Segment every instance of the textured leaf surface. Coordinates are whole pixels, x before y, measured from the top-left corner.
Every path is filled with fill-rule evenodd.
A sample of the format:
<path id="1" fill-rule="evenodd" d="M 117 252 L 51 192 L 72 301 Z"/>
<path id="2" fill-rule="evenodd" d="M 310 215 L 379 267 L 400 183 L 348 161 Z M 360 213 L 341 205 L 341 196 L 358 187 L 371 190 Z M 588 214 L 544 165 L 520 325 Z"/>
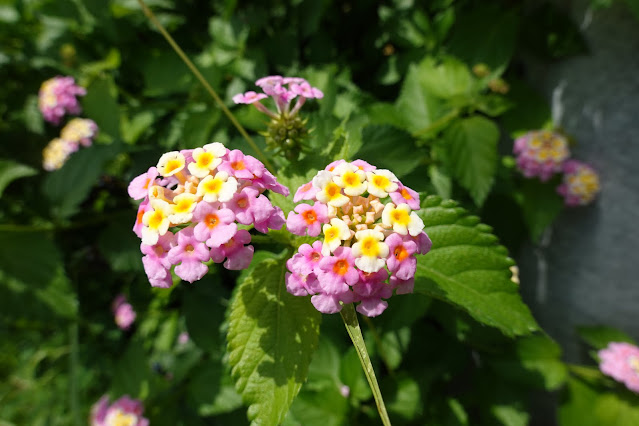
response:
<path id="1" fill-rule="evenodd" d="M 453 201 L 442 201 L 440 197 L 430 196 L 424 200 L 420 214 L 425 224 L 425 230 L 434 243 L 428 255 L 418 256 L 415 286 L 416 291 L 458 306 L 467 312 L 479 322 L 498 328 L 506 335 L 524 335 L 538 329 L 538 325 L 519 295 L 518 286 L 511 281 L 511 272 L 508 268 L 515 263 L 508 257 L 506 248 L 499 245 L 496 237 L 490 233 L 490 227 L 479 223 L 479 218 L 470 215 Z"/>
<path id="2" fill-rule="evenodd" d="M 497 144 L 499 137 L 498 127 L 491 120 L 477 116 L 456 121 L 444 134 L 446 144 L 448 161 L 451 168 L 462 186 L 467 189 L 477 205 L 482 205 L 492 187 L 497 167 Z"/>
<path id="3" fill-rule="evenodd" d="M 254 425 L 276 425 L 282 422 L 292 402 L 306 379 L 312 355 L 317 346 L 321 316 L 306 298 L 292 296 L 285 290 L 284 279 L 286 269 L 284 259 L 267 259 L 258 264 L 237 288 L 230 307 L 228 339 L 229 362 L 232 368 L 232 375 L 236 382 L 236 387 L 248 409 L 248 417 Z"/>

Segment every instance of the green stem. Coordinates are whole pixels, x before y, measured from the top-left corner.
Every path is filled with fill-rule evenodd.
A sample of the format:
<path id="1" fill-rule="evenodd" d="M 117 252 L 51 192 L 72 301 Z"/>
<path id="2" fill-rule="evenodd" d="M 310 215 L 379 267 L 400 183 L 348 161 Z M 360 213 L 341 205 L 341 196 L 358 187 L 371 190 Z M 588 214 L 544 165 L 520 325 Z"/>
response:
<path id="1" fill-rule="evenodd" d="M 391 424 L 374 371 L 370 358 L 368 354 L 358 321 L 356 312 L 353 304 L 345 304 L 340 312 L 346 328 L 356 350 L 376 402 L 377 408 L 384 426 L 390 426 Z"/>
<path id="2" fill-rule="evenodd" d="M 74 425 L 79 426 L 82 424 L 79 406 L 79 394 L 77 380 L 78 352 L 79 352 L 78 335 L 78 324 L 75 320 L 69 327 L 70 339 L 70 396 L 70 401 L 72 417 L 74 422 Z"/>
<path id="3" fill-rule="evenodd" d="M 158 20 L 152 11 L 147 6 L 143 0 L 137 0 L 145 14 L 171 46 L 174 50 L 212 97 L 225 114 L 256 153 L 259 158 L 271 172 L 276 171 L 272 165 L 243 127 L 224 103 L 212 87 L 203 76 L 197 68 Z"/>

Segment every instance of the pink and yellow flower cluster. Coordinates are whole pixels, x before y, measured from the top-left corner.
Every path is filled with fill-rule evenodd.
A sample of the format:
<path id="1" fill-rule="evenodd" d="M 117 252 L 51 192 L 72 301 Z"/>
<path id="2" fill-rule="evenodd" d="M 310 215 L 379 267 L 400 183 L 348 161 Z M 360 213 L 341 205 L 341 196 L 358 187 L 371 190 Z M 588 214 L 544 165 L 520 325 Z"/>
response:
<path id="1" fill-rule="evenodd" d="M 272 118 L 277 118 L 282 115 L 287 116 L 295 116 L 307 99 L 321 99 L 324 95 L 320 90 L 312 86 L 304 79 L 300 77 L 284 77 L 277 75 L 260 78 L 254 83 L 262 89 L 263 93 L 257 93 L 254 91 L 249 91 L 242 94 L 238 94 L 233 97 L 233 101 L 237 104 L 252 104 L 261 112 L 265 113 Z M 269 97 L 273 98 L 278 113 L 273 112 L 260 102 L 260 101 Z M 294 106 L 291 109 L 291 103 L 293 99 L 297 99 Z"/>
<path id="2" fill-rule="evenodd" d="M 87 93 L 83 87 L 76 85 L 73 77 L 67 76 L 57 76 L 42 82 L 39 92 L 38 106 L 45 120 L 53 124 L 58 125 L 65 114 L 71 114 L 76 115 L 81 112 L 81 107 L 76 96 L 83 96 Z"/>
<path id="3" fill-rule="evenodd" d="M 86 147 L 90 146 L 98 131 L 98 127 L 93 120 L 81 118 L 73 118 L 61 130 L 60 137 L 52 140 L 43 150 L 43 168 L 48 171 L 56 170 L 62 167 L 65 163 L 70 155 L 78 150 L 81 146 Z"/>
<path id="4" fill-rule="evenodd" d="M 564 197 L 566 206 L 574 206 L 585 205 L 591 203 L 599 192 L 600 188 L 599 179 L 598 175 L 590 165 L 576 160 L 567 160 L 563 167 L 563 180 L 557 189 L 557 192 Z"/>
<path id="5" fill-rule="evenodd" d="M 105 395 L 92 406 L 90 417 L 90 426 L 149 426 L 149 420 L 143 416 L 144 407 L 141 401 L 131 398 L 127 395 L 123 396 L 111 404 L 109 404 L 109 398 Z"/>
<path id="6" fill-rule="evenodd" d="M 566 138 L 559 134 L 548 130 L 538 130 L 529 132 L 515 140 L 513 151 L 517 158 L 517 165 L 520 171 L 527 177 L 539 177 L 540 180 L 545 181 L 549 180 L 554 174 L 561 172 L 563 163 L 571 156 Z"/>
<path id="7" fill-rule="evenodd" d="M 350 162 L 339 160 L 328 165 L 326 169 L 317 173 L 313 180 L 299 188 L 294 197 L 295 202 L 303 200 L 313 202 L 298 204 L 287 217 L 287 228 L 291 233 L 302 236 L 321 237 L 312 244 L 302 244 L 295 255 L 287 261 L 286 288 L 292 294 L 298 296 L 312 295 L 311 301 L 317 310 L 324 313 L 340 312 L 343 303 L 358 302 L 357 311 L 369 317 L 380 315 L 389 306 L 385 300 L 394 294 L 412 293 L 416 266 L 416 254 L 426 254 L 430 249 L 432 243 L 424 231 L 424 223 L 415 212 L 420 207 L 418 194 L 402 184 L 392 172 L 377 168 L 361 160 Z"/>
<path id="8" fill-rule="evenodd" d="M 599 178 L 596 172 L 590 165 L 570 158 L 571 154 L 565 137 L 556 132 L 545 130 L 538 130 L 529 132 L 515 140 L 513 150 L 516 157 L 516 163 L 519 170 L 528 178 L 537 177 L 542 181 L 548 181 L 554 174 L 563 173 L 563 182 L 557 189 L 558 193 L 564 197 L 564 203 L 568 206 L 586 205 L 594 200 L 599 191 Z"/>
<path id="9" fill-rule="evenodd" d="M 174 273 L 185 281 L 193 282 L 202 278 L 208 271 L 207 261 L 222 263 L 228 269 L 237 270 L 246 268 L 252 260 L 254 248 L 250 244 L 251 238 L 248 229 L 240 229 L 239 225 L 251 226 L 265 234 L 269 229 L 280 229 L 285 222 L 282 210 L 272 205 L 270 201 L 263 193 L 268 189 L 286 196 L 289 192 L 257 159 L 238 150 L 229 150 L 221 143 L 215 142 L 196 149 L 168 152 L 161 156 L 156 167 L 152 167 L 145 173 L 133 179 L 128 188 L 129 195 L 135 199 L 142 199 L 133 230 L 142 240 L 143 265 L 152 286 L 168 288 L 172 285 L 171 267 L 175 266 Z"/>
<path id="10" fill-rule="evenodd" d="M 626 342 L 610 342 L 606 348 L 599 351 L 598 355 L 600 359 L 600 370 L 605 374 L 624 384 L 630 390 L 639 394 L 639 347 Z"/>

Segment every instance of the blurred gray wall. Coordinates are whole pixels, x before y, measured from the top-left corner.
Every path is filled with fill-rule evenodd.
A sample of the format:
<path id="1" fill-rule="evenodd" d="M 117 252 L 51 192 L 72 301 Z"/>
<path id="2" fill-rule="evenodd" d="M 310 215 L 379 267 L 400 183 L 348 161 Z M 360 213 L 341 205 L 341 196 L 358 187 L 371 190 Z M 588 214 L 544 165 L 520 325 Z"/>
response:
<path id="1" fill-rule="evenodd" d="M 562 345 L 567 362 L 585 362 L 589 359 L 575 332 L 575 326 L 605 324 L 619 328 L 639 340 L 639 21 L 626 6 L 624 0 L 616 0 L 611 8 L 591 11 L 588 0 L 560 1 L 580 26 L 590 48 L 590 54 L 565 60 L 549 65 L 531 64 L 531 76 L 534 85 L 543 92 L 551 103 L 555 122 L 575 138 L 578 144 L 573 150 L 575 158 L 592 163 L 601 175 L 602 191 L 595 205 L 565 211 L 537 245 L 525 248 L 519 260 L 522 294 L 543 328 Z"/>

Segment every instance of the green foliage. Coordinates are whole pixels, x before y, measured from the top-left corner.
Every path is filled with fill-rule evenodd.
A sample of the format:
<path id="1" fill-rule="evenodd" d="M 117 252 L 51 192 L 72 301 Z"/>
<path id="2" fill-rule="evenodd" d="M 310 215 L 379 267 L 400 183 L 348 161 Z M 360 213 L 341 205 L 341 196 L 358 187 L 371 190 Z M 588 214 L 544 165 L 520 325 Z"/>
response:
<path id="1" fill-rule="evenodd" d="M 503 333 L 510 336 L 527 334 L 539 328 L 519 296 L 517 285 L 511 281 L 511 272 L 508 268 L 514 264 L 503 247 L 498 245 L 496 239 L 490 232 L 490 228 L 480 223 L 477 217 L 471 216 L 453 201 L 442 201 L 439 197 L 431 196 L 424 200 L 420 214 L 425 224 L 425 230 L 433 242 L 433 247 L 428 255 L 419 258 L 416 275 L 416 291 L 454 304 L 465 310 L 480 322 L 499 328 Z"/>
<path id="2" fill-rule="evenodd" d="M 248 408 L 248 416 L 253 424 L 279 424 L 283 419 L 306 378 L 312 354 L 317 344 L 321 316 L 306 299 L 297 298 L 287 293 L 284 284 L 285 265 L 283 259 L 267 259 L 254 266 L 253 272 L 238 285 L 229 310 L 228 351 L 232 374 L 236 381 L 236 386 Z"/>
<path id="3" fill-rule="evenodd" d="M 199 147 L 215 140 L 257 156 L 143 14 L 136 0 L 36 1 L 7 0 L 0 5 L 0 86 L 3 144 L 0 163 L 0 334 L 0 387 L 2 420 L 8 424 L 82 424 L 101 394 L 117 398 L 125 394 L 144 399 L 145 413 L 153 425 L 246 424 L 248 418 L 253 424 L 315 425 L 372 424 L 379 421 L 373 396 L 339 315 L 321 317 L 307 298 L 293 297 L 285 290 L 286 255 L 310 238 L 292 236 L 285 229 L 254 237 L 255 255 L 250 269 L 238 273 L 213 265 L 205 278 L 194 284 L 178 282 L 170 289 L 151 289 L 140 260 L 139 239 L 131 230 L 138 208 L 125 191 L 131 179 L 155 165 L 162 152 Z M 559 416 L 563 425 L 634 421 L 636 398 L 592 367 L 565 367 L 558 345 L 540 331 L 511 279 L 513 262 L 499 240 L 515 252 L 526 236 L 483 225 L 473 211 L 494 222 L 525 223 L 534 241 L 551 224 L 562 207 L 553 185 L 522 180 L 508 156 L 512 136 L 553 125 L 547 100 L 522 80 L 529 51 L 550 61 L 584 52 L 585 44 L 577 26 L 550 2 L 524 9 L 516 2 L 394 1 L 377 4 L 326 0 L 224 2 L 153 0 L 145 1 L 263 150 L 268 119 L 251 106 L 232 106 L 233 94 L 255 89 L 254 80 L 268 74 L 301 75 L 324 92 L 324 99 L 305 103 L 300 119 L 310 131 L 297 158 L 266 152 L 278 179 L 294 193 L 330 161 L 360 158 L 391 171 L 426 197 L 420 214 L 434 243 L 431 253 L 419 257 L 414 295 L 394 296 L 382 317 L 361 319 L 362 330 L 393 424 L 474 425 L 523 425 L 541 419 L 529 403 L 529 393 L 557 391 L 566 382 Z M 80 116 L 96 121 L 100 134 L 91 147 L 78 149 L 58 172 L 42 171 L 42 149 L 62 128 L 43 121 L 36 96 L 41 82 L 56 75 L 72 75 L 87 91 Z M 122 292 L 138 312 L 134 325 L 124 332 L 115 325 L 110 303 Z M 611 341 L 631 341 L 623 333 L 602 327 L 579 329 L 583 339 L 597 350 Z M 294 207 L 292 195 L 266 194 L 287 215 Z M 186 343 L 177 340 L 186 331 L 190 337 Z"/>

